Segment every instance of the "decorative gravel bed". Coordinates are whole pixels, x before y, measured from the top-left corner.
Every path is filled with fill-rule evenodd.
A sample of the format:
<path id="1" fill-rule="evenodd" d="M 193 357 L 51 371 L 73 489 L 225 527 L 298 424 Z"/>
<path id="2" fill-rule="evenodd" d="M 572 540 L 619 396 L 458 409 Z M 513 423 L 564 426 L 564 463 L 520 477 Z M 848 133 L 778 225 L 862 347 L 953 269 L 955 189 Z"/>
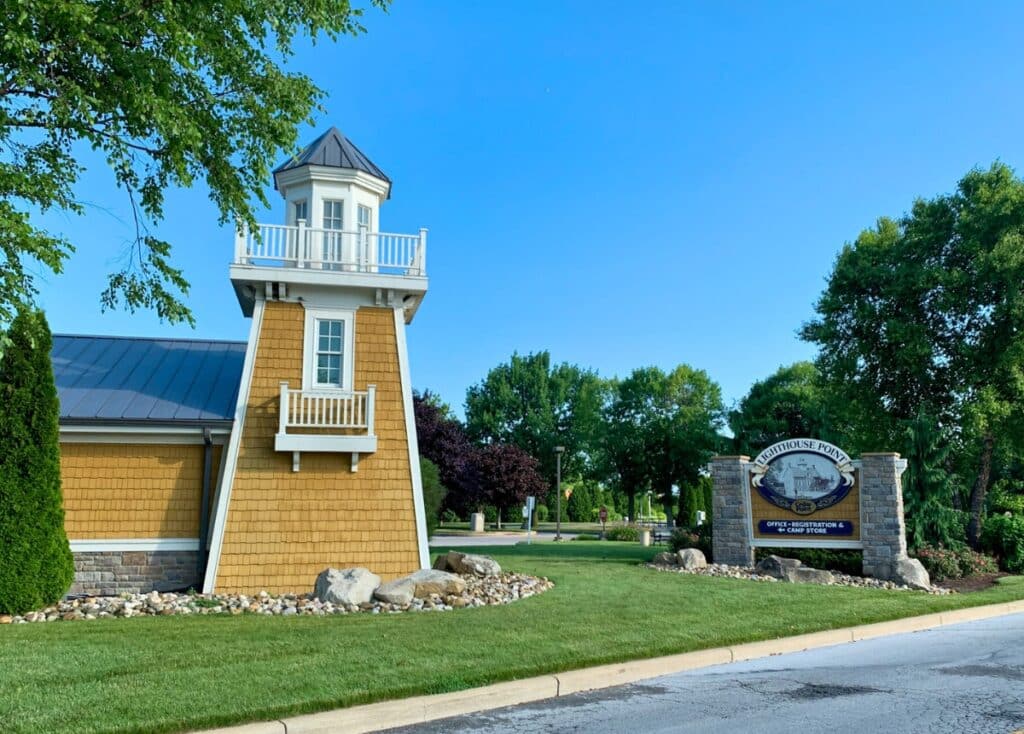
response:
<path id="1" fill-rule="evenodd" d="M 683 574 L 744 579 L 762 582 L 779 582 L 784 580 L 775 577 L 756 573 L 753 568 L 739 567 L 712 563 L 700 568 L 686 569 L 679 566 L 649 563 L 643 565 L 656 570 Z M 907 591 L 918 591 L 907 586 L 873 578 L 852 576 L 832 571 L 833 582 L 827 585 Z M 933 586 L 930 591 L 921 593 L 928 593 L 936 595 L 946 595 L 957 592 L 950 589 Z"/>
<path id="2" fill-rule="evenodd" d="M 167 593 L 132 594 L 113 597 L 87 597 L 63 600 L 55 606 L 18 616 L 0 615 L 0 624 L 136 617 L 142 616 L 244 614 L 292 616 L 319 616 L 364 613 L 371 614 L 436 611 L 506 604 L 544 592 L 554 586 L 548 579 L 513 573 L 501 573 L 493 576 L 460 575 L 466 583 L 465 591 L 457 595 L 432 594 L 424 598 L 414 598 L 409 604 L 399 605 L 376 600 L 358 605 L 336 605 L 313 598 L 311 593 L 274 596 L 264 592 L 255 595 Z"/>

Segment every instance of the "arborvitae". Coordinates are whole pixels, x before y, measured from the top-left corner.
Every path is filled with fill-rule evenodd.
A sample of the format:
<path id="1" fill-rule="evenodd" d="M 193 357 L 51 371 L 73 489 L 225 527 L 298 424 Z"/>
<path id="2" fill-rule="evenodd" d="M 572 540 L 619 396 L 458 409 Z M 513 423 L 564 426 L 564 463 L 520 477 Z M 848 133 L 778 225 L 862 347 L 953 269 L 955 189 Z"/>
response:
<path id="1" fill-rule="evenodd" d="M 59 405 L 51 362 L 51 334 L 42 313 L 22 312 L 13 320 L 0 356 L 0 613 L 21 613 L 56 603 L 66 592 L 74 578 L 74 565 L 64 528 L 59 455 Z"/>

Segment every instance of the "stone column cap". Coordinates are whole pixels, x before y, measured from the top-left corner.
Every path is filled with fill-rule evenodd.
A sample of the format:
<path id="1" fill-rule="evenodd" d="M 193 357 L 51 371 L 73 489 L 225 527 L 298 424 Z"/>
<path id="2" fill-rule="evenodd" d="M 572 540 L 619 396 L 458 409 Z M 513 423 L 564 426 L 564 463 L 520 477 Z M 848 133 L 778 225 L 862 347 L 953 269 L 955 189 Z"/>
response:
<path id="1" fill-rule="evenodd" d="M 743 455 L 723 455 L 712 457 L 712 461 L 727 460 L 750 461 L 750 457 Z"/>
<path id="2" fill-rule="evenodd" d="M 863 457 L 889 457 L 900 458 L 900 454 L 897 452 L 867 452 L 860 455 Z"/>

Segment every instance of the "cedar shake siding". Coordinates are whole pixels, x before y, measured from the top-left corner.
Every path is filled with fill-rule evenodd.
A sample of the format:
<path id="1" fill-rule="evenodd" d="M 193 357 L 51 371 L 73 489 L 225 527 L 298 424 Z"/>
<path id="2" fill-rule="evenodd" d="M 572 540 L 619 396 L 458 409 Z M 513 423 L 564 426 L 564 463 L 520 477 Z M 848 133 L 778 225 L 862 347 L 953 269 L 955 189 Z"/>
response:
<path id="1" fill-rule="evenodd" d="M 275 451 L 274 438 L 278 428 L 281 381 L 296 387 L 303 384 L 302 368 L 305 312 L 301 304 L 271 301 L 266 303 L 253 366 L 253 372 L 233 482 L 225 476 L 225 487 L 231 482 L 221 553 L 214 584 L 216 592 L 273 593 L 307 591 L 324 568 L 364 566 L 388 580 L 419 569 L 419 553 L 394 311 L 389 308 L 364 307 L 357 309 L 354 322 L 354 390 L 365 390 L 368 384 L 376 384 L 376 416 L 377 452 L 361 455 L 357 472 L 351 472 L 351 453 L 302 453 L 300 471 L 292 472 L 292 454 Z"/>
<path id="2" fill-rule="evenodd" d="M 122 539 L 198 538 L 204 467 L 204 449 L 203 445 L 124 444 L 105 443 L 62 443 L 61 448 L 61 469 L 65 516 L 65 527 L 69 540 Z M 222 451 L 222 446 L 214 445 L 212 483 L 216 484 Z"/>

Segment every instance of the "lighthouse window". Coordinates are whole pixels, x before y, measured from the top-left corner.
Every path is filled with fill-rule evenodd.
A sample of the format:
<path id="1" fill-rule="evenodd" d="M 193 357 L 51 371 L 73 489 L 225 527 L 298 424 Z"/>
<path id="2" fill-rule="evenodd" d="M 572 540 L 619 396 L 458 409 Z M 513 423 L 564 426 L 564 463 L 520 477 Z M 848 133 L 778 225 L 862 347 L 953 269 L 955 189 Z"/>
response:
<path id="1" fill-rule="evenodd" d="M 308 205 L 306 200 L 302 200 L 294 202 L 294 219 L 296 223 L 301 220 L 307 224 L 309 224 L 308 215 Z"/>
<path id="2" fill-rule="evenodd" d="M 343 214 L 343 202 L 339 200 L 325 200 L 323 203 L 323 229 L 334 230 L 340 230 L 344 229 Z"/>
<path id="3" fill-rule="evenodd" d="M 355 312 L 347 309 L 306 308 L 304 333 L 303 360 L 303 385 L 305 389 L 320 390 L 343 390 L 348 391 L 353 389 L 353 371 Z"/>
<path id="4" fill-rule="evenodd" d="M 316 382 L 319 386 L 342 387 L 342 366 L 344 354 L 344 322 L 340 320 L 317 320 Z"/>

